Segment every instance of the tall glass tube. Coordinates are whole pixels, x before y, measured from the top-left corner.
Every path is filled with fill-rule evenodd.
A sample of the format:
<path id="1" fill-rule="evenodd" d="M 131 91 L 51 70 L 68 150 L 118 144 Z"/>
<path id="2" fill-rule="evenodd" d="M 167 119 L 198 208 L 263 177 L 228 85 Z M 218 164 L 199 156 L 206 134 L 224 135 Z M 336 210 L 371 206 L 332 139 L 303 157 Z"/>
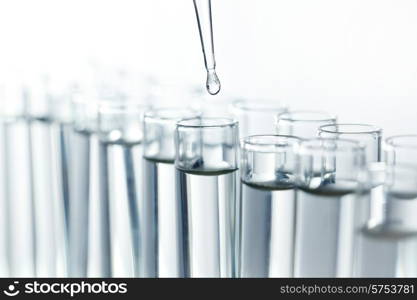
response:
<path id="1" fill-rule="evenodd" d="M 380 264 L 384 265 L 387 257 L 390 261 L 394 261 L 394 267 L 379 273 L 372 275 L 375 277 L 415 277 L 417 274 L 417 258 L 416 254 L 417 244 L 417 222 L 415 216 L 417 212 L 417 169 L 414 165 L 395 164 L 377 168 L 373 164 L 365 171 L 366 175 L 362 177 L 362 188 L 361 192 L 367 197 L 372 197 L 372 194 L 368 192 L 367 186 L 371 183 L 377 182 L 382 183 L 383 189 L 383 195 L 385 199 L 386 213 L 382 219 L 371 211 L 367 211 L 366 218 L 360 219 L 363 221 L 360 233 L 364 238 L 372 240 L 379 247 L 377 251 L 384 251 L 387 243 L 396 250 L 383 256 L 377 255 L 375 259 L 375 264 Z M 357 273 L 356 276 L 368 276 L 368 274 Z"/>
<path id="2" fill-rule="evenodd" d="M 403 180 L 402 188 L 404 191 L 411 190 L 417 185 L 412 181 L 416 178 L 416 174 L 414 170 L 417 165 L 417 135 L 401 135 L 388 137 L 385 141 L 385 160 L 389 170 L 397 169 L 402 170 L 403 175 L 394 177 L 397 188 Z M 401 239 L 398 244 L 398 248 L 399 264 L 397 268 L 397 276 L 408 277 L 417 277 L 416 261 L 417 245 L 417 238 L 414 236 L 405 240 Z M 406 197 L 408 201 L 387 201 L 387 208 L 385 218 L 386 222 L 378 222 L 381 224 L 387 224 L 390 228 L 389 224 L 395 224 L 393 221 L 398 220 L 410 219 L 410 214 L 415 214 L 415 199 L 410 199 L 413 197 Z M 412 227 L 406 225 L 403 231 L 412 231 Z M 411 196 L 413 192 L 407 193 Z M 399 221 L 400 224 L 406 221 Z M 397 196 L 397 200 L 401 198 Z M 392 197 L 388 197 L 390 200 Z"/>
<path id="3" fill-rule="evenodd" d="M 175 178 L 175 147 L 174 136 L 177 121 L 188 118 L 198 117 L 200 115 L 196 111 L 184 108 L 162 108 L 150 110 L 146 113 L 144 119 L 144 197 L 141 203 L 140 217 L 142 249 L 141 266 L 141 277 L 185 277 L 185 264 L 181 205 L 176 197 L 177 189 Z"/>
<path id="4" fill-rule="evenodd" d="M 53 127 L 52 104 L 49 100 L 46 81 L 33 80 L 27 88 L 28 114 L 28 118 L 30 125 L 31 156 L 34 206 L 35 230 L 36 275 L 39 277 L 53 277 L 66 275 L 66 258 L 64 246 L 65 246 L 66 229 L 60 218 L 63 212 L 55 191 L 56 185 L 54 181 L 53 157 L 52 133 Z"/>
<path id="5" fill-rule="evenodd" d="M 274 122 L 276 115 L 278 115 L 288 111 L 286 106 L 279 101 L 268 99 L 258 99 L 254 100 L 244 99 L 233 100 L 230 110 L 232 115 L 239 123 L 239 135 L 242 137 L 247 137 L 253 135 L 257 135 L 274 134 Z M 290 201 L 280 201 L 273 204 L 278 211 L 290 211 L 294 209 L 294 203 Z M 278 217 L 276 226 L 281 227 L 287 224 L 280 224 L 281 221 L 286 222 L 286 220 Z M 240 211 L 241 197 L 239 196 L 236 205 L 236 211 Z M 239 226 L 241 214 L 236 214 L 236 226 Z M 240 250 L 236 247 L 236 259 L 239 260 L 239 256 Z M 239 189 L 238 192 L 242 192 Z"/>
<path id="6" fill-rule="evenodd" d="M 371 234 L 376 231 L 378 240 L 386 238 L 390 239 L 395 238 L 397 245 L 397 264 L 395 273 L 396 277 L 417 277 L 417 221 L 416 217 L 417 213 L 417 170 L 415 165 L 406 165 L 399 164 L 387 168 L 387 179 L 385 185 L 385 194 L 387 198 L 387 211 L 386 220 L 382 226 L 377 226 L 373 228 L 368 228 Z"/>
<path id="7" fill-rule="evenodd" d="M 377 243 L 372 239 L 357 234 L 361 230 L 358 228 L 351 232 L 345 232 L 341 238 L 345 238 L 347 244 L 353 245 L 353 239 L 360 239 L 355 242 L 356 253 L 348 253 L 354 248 L 346 247 L 343 249 L 346 257 L 352 257 L 356 260 L 352 264 L 353 270 L 340 270 L 345 276 L 367 276 L 371 277 L 378 276 L 383 276 L 383 274 L 391 274 L 395 270 L 396 262 L 395 258 L 397 250 L 396 247 L 389 243 Z M 368 163 L 372 163 L 381 161 L 381 149 L 382 129 L 373 125 L 363 124 L 338 124 L 332 125 L 327 125 L 321 126 L 319 136 L 326 138 L 346 138 L 353 139 L 360 142 L 365 146 L 366 156 Z M 351 199 L 343 199 L 344 213 L 339 222 L 347 224 L 354 224 L 358 216 L 369 210 L 373 211 L 373 214 L 382 214 L 385 208 L 382 186 L 374 186 L 371 193 L 371 197 L 366 198 L 359 204 L 353 196 Z M 379 261 L 384 261 L 384 264 L 380 264 Z"/>
<path id="8" fill-rule="evenodd" d="M 329 114 L 325 112 L 319 111 L 290 111 L 290 112 L 278 114 L 276 117 L 275 127 L 276 125 L 276 133 L 280 135 L 289 135 L 296 136 L 302 138 L 314 138 L 318 137 L 318 130 L 320 126 L 325 125 L 331 124 L 335 124 L 337 120 L 336 117 Z"/>
<path id="9" fill-rule="evenodd" d="M 241 143 L 242 160 L 241 165 L 240 203 L 238 237 L 239 245 L 238 264 L 238 277 L 293 277 L 293 271 L 295 232 L 295 182 L 294 178 L 295 158 L 295 149 L 300 139 L 290 136 L 258 135 L 244 138 Z"/>
<path id="10" fill-rule="evenodd" d="M 328 124 L 336 124 L 336 117 L 329 114 L 329 113 L 320 111 L 296 110 L 277 114 L 275 121 L 275 125 L 276 133 L 280 135 L 289 135 L 296 136 L 303 139 L 314 138 L 318 137 L 318 130 L 320 126 Z M 303 194 L 299 191 L 297 191 L 296 196 L 297 197 L 295 211 L 297 240 L 307 239 L 310 237 L 304 236 L 307 231 L 302 229 L 302 226 L 309 226 L 303 220 L 303 218 L 310 218 L 314 220 L 316 216 L 315 210 L 320 210 L 319 203 L 314 203 L 310 201 L 302 201 Z M 302 253 L 294 253 L 294 265 L 297 259 Z M 299 271 L 294 268 L 294 276 L 301 276 Z"/>
<path id="11" fill-rule="evenodd" d="M 6 158 L 6 147 L 7 143 L 5 131 L 7 119 L 3 114 L 0 117 L 0 267 L 0 277 L 9 277 L 9 259 L 7 243 L 8 241 L 8 226 L 9 226 L 7 218 L 8 212 L 7 189 L 7 181 Z M 1 107 L 0 111 L 4 111 L 4 98 L 3 92 L 0 86 L 0 107 Z"/>
<path id="12" fill-rule="evenodd" d="M 234 227 L 236 192 L 238 133 L 238 123 L 230 119 L 216 118 L 195 118 L 178 122 L 176 130 L 176 156 L 175 163 L 177 170 L 177 183 L 179 187 L 178 196 L 182 204 L 182 209 L 186 216 L 183 222 L 186 234 L 185 238 L 187 254 L 187 275 L 191 277 L 232 277 L 234 273 L 233 251 L 234 243 Z"/>
<path id="13" fill-rule="evenodd" d="M 351 262 L 339 261 L 340 254 L 346 246 L 339 238 L 341 232 L 348 229 L 353 224 L 341 224 L 339 219 L 344 218 L 343 197 L 355 195 L 358 186 L 359 174 L 366 164 L 364 147 L 359 143 L 355 141 L 340 139 L 313 139 L 301 142 L 297 152 L 297 186 L 299 190 L 297 194 L 297 204 L 301 204 L 297 213 L 297 221 L 295 255 L 295 277 L 337 277 L 342 264 Z"/>
<path id="14" fill-rule="evenodd" d="M 70 157 L 70 141 L 72 130 L 72 123 L 73 119 L 71 103 L 72 99 L 70 90 L 65 89 L 60 91 L 49 91 L 47 96 L 51 110 L 51 122 L 50 126 L 51 134 L 51 160 L 53 184 L 53 195 L 54 201 L 53 205 L 54 215 L 54 235 L 56 251 L 56 276 L 61 277 L 68 276 L 68 230 L 69 196 L 69 179 Z"/>
<path id="15" fill-rule="evenodd" d="M 355 245 L 356 249 L 347 246 L 340 259 L 347 261 L 354 258 L 354 263 L 344 265 L 349 269 L 340 270 L 340 275 L 349 276 L 373 277 L 392 273 L 396 266 L 395 254 L 397 250 L 391 243 L 375 243 L 375 241 L 359 234 L 360 228 L 356 228 L 350 232 L 345 230 L 340 238 L 346 239 L 346 243 L 350 245 Z M 340 123 L 332 125 L 325 125 L 320 127 L 319 132 L 320 137 L 327 138 L 349 138 L 361 142 L 365 147 L 366 155 L 368 163 L 380 162 L 381 158 L 381 149 L 382 129 L 373 125 L 365 124 L 359 124 Z M 344 208 L 344 216 L 340 220 L 341 224 L 352 224 L 359 225 L 356 221 L 358 215 L 362 214 L 369 209 L 375 217 L 377 215 L 383 216 L 386 206 L 384 203 L 383 190 L 381 185 L 372 188 L 371 197 L 365 197 L 361 203 L 357 203 L 354 197 L 350 199 L 346 198 L 341 202 Z M 350 249 L 356 251 L 356 253 L 350 253 Z M 379 261 L 386 261 L 381 265 Z M 359 241 L 353 242 L 354 239 L 359 239 Z M 364 208 L 365 204 L 370 208 Z"/>
<path id="16" fill-rule="evenodd" d="M 88 273 L 89 223 L 90 184 L 91 138 L 94 133 L 97 129 L 97 105 L 96 98 L 86 91 L 75 90 L 72 99 L 72 108 L 74 117 L 72 130 L 70 134 L 69 141 L 70 146 L 68 179 L 69 197 L 67 218 L 68 228 L 68 273 L 70 277 L 87 277 Z"/>
<path id="17" fill-rule="evenodd" d="M 99 177 L 103 179 L 100 183 L 103 204 L 108 201 L 108 207 L 109 225 L 103 222 L 102 226 L 106 227 L 110 225 L 111 250 L 110 248 L 111 269 L 112 277 L 126 277 L 139 276 L 140 239 L 139 228 L 139 200 L 142 194 L 142 176 L 143 168 L 142 153 L 143 129 L 142 124 L 144 111 L 148 108 L 135 102 L 110 100 L 99 102 L 99 136 L 102 147 L 102 160 L 100 164 Z"/>
<path id="18" fill-rule="evenodd" d="M 4 262 L 1 266 L 0 272 L 10 277 L 32 277 L 36 276 L 35 212 L 34 203 L 31 153 L 32 145 L 31 141 L 30 124 L 27 112 L 27 95 L 22 85 L 12 82 L 7 82 L 8 84 L 2 87 L 1 103 L 2 149 L 3 163 L 2 168 L 3 186 L 1 204 L 3 209 L 1 213 L 4 225 L 1 230 L 4 243 L 0 246 Z"/>
<path id="19" fill-rule="evenodd" d="M 266 100 L 258 100 L 254 101 L 244 100 L 235 100 L 232 105 L 232 112 L 235 118 L 239 121 L 240 131 L 240 136 L 244 137 L 254 135 L 275 134 L 274 123 L 275 117 L 288 111 L 286 106 L 278 101 Z"/>

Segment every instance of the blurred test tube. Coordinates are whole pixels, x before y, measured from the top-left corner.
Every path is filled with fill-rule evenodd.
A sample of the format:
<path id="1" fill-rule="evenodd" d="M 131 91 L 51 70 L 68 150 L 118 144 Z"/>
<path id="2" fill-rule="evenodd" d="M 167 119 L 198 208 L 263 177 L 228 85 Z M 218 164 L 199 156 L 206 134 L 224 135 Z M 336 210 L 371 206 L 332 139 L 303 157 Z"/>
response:
<path id="1" fill-rule="evenodd" d="M 1 271 L 11 277 L 32 277 L 36 276 L 35 255 L 35 218 L 34 214 L 32 169 L 31 156 L 31 144 L 30 123 L 27 117 L 27 95 L 20 78 L 13 78 L 14 80 L 5 81 L 1 93 L 2 116 L 1 117 L 3 145 L 2 151 L 3 171 L 3 197 L 1 201 L 3 208 L 4 231 L 2 233 L 2 237 L 5 241 L 2 251 L 5 255 L 5 269 Z"/>

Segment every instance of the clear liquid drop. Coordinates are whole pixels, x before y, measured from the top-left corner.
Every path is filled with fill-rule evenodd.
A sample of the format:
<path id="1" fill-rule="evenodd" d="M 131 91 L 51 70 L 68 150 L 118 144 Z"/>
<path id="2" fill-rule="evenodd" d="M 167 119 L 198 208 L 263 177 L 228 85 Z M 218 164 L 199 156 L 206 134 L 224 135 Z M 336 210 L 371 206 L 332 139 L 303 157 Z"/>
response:
<path id="1" fill-rule="evenodd" d="M 215 71 L 215 69 L 209 69 L 207 72 L 206 88 L 209 94 L 214 95 L 218 94 L 221 88 L 221 84 L 219 79 Z"/>

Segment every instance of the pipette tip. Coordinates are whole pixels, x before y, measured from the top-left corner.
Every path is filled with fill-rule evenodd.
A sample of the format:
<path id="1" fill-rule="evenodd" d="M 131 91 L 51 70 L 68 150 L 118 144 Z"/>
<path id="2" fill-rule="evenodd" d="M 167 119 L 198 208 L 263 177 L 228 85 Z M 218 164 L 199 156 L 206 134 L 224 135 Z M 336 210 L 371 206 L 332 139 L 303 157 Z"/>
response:
<path id="1" fill-rule="evenodd" d="M 215 69 L 210 69 L 207 71 L 207 75 L 206 88 L 207 90 L 210 95 L 214 95 L 218 94 L 221 88 L 221 84 L 219 79 L 216 73 Z"/>

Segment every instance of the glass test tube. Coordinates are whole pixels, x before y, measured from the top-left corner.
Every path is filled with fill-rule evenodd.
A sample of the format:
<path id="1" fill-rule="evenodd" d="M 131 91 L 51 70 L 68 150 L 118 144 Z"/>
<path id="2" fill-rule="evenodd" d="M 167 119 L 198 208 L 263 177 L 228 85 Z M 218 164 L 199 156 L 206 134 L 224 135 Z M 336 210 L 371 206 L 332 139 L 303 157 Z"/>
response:
<path id="1" fill-rule="evenodd" d="M 388 167 L 387 174 L 387 180 L 385 186 L 385 191 L 387 199 L 387 221 L 382 225 L 383 231 L 377 230 L 378 234 L 382 234 L 384 239 L 388 236 L 388 239 L 394 238 L 397 242 L 398 246 L 396 277 L 417 277 L 417 224 L 417 170 L 415 166 L 403 165 L 398 164 L 393 167 Z"/>
<path id="2" fill-rule="evenodd" d="M 405 169 L 405 166 L 409 166 L 408 168 L 409 178 L 396 178 L 397 187 L 403 180 L 406 188 L 412 189 L 413 185 L 416 186 L 415 182 L 413 183 L 416 173 L 411 170 L 417 166 L 417 135 L 399 135 L 390 137 L 385 140 L 385 158 L 388 168 L 398 168 Z M 404 261 L 398 265 L 398 276 L 409 277 L 417 277 L 417 271 L 416 265 L 417 255 L 417 238 L 413 237 L 413 238 L 400 241 L 398 249 L 399 260 Z M 387 220 L 389 220 L 388 224 L 397 219 L 399 214 L 401 220 L 405 218 L 410 219 L 410 214 L 415 215 L 415 199 L 411 199 L 409 196 L 407 200 L 413 200 L 411 201 L 386 201 L 390 208 L 391 209 L 385 210 L 391 214 L 385 216 Z M 402 174 L 407 174 L 403 170 Z M 410 232 L 410 227 L 406 229 Z"/>
<path id="3" fill-rule="evenodd" d="M 294 179 L 295 157 L 295 148 L 299 141 L 297 137 L 272 135 L 258 135 L 244 138 L 241 143 L 242 158 L 241 163 L 240 206 L 239 217 L 240 223 L 238 227 L 238 247 L 239 251 L 238 258 L 238 277 L 293 277 L 293 271 L 295 232 L 295 183 Z"/>
<path id="4" fill-rule="evenodd" d="M 72 111 L 72 99 L 70 89 L 64 89 L 59 91 L 49 91 L 47 96 L 51 110 L 51 122 L 50 126 L 51 134 L 51 160 L 53 184 L 52 189 L 54 200 L 53 211 L 54 209 L 54 224 L 55 232 L 54 236 L 55 242 L 57 262 L 57 277 L 64 277 L 68 276 L 68 237 L 69 197 L 69 179 L 70 157 L 70 141 L 72 130 L 72 124 L 73 120 Z"/>
<path id="5" fill-rule="evenodd" d="M 31 155 L 33 190 L 34 214 L 35 219 L 36 271 L 37 277 L 53 277 L 66 275 L 66 264 L 65 245 L 66 229 L 60 218 L 63 211 L 55 192 L 56 186 L 52 156 L 54 155 L 52 142 L 53 126 L 51 101 L 49 101 L 47 85 L 45 80 L 39 83 L 38 80 L 33 80 L 27 88 L 26 92 L 28 105 L 28 117 L 30 129 Z"/>
<path id="6" fill-rule="evenodd" d="M 235 100 L 232 105 L 232 111 L 234 116 L 239 122 L 240 132 L 240 136 L 243 137 L 254 135 L 275 134 L 274 121 L 277 115 L 279 115 L 288 111 L 287 107 L 278 101 L 266 100 L 258 100 L 254 101 L 244 100 Z"/>
<path id="7" fill-rule="evenodd" d="M 394 267 L 386 271 L 374 275 L 374 277 L 415 277 L 417 274 L 417 258 L 416 254 L 417 246 L 417 220 L 415 216 L 417 212 L 417 168 L 411 165 L 397 164 L 376 168 L 374 164 L 366 170 L 367 176 L 362 177 L 362 184 L 365 196 L 372 197 L 371 193 L 366 193 L 366 186 L 371 182 L 382 182 L 386 206 L 386 213 L 383 219 L 373 215 L 372 212 L 368 212 L 367 218 L 365 218 L 361 228 L 361 233 L 365 238 L 373 241 L 376 245 L 380 247 L 378 251 L 384 251 L 387 243 L 397 251 L 392 252 L 389 261 L 394 261 Z M 388 255 L 382 257 L 377 254 L 375 264 L 384 264 Z"/>
<path id="8" fill-rule="evenodd" d="M 340 139 L 314 139 L 301 142 L 297 152 L 297 185 L 298 189 L 297 196 L 297 205 L 301 206 L 297 213 L 297 220 L 295 254 L 295 277 L 337 277 L 341 263 L 338 258 L 346 246 L 339 239 L 340 232 L 351 224 L 342 224 L 338 221 L 344 217 L 343 201 L 344 197 L 354 195 L 358 187 L 359 172 L 365 167 L 365 148 L 355 141 Z"/>
<path id="9" fill-rule="evenodd" d="M 148 107 L 132 101 L 120 101 L 118 99 L 99 102 L 99 136 L 102 147 L 100 168 L 99 172 L 101 196 L 103 203 L 108 202 L 108 208 L 109 224 L 103 221 L 102 226 L 107 229 L 110 224 L 110 244 L 111 274 L 115 277 L 134 277 L 139 276 L 140 239 L 139 228 L 139 204 L 142 193 L 142 179 L 143 165 L 142 154 L 143 128 L 142 124 L 144 112 Z"/>
<path id="10" fill-rule="evenodd" d="M 144 196 L 141 202 L 140 208 L 141 252 L 141 277 L 185 277 L 185 263 L 181 205 L 176 197 L 177 189 L 175 178 L 175 149 L 174 134 L 177 121 L 187 118 L 199 117 L 199 113 L 193 110 L 184 108 L 161 108 L 148 111 L 144 118 Z"/>
<path id="11" fill-rule="evenodd" d="M 0 116 L 0 277 L 9 277 L 9 259 L 7 243 L 8 241 L 8 233 L 9 223 L 7 219 L 8 211 L 7 188 L 7 181 L 6 158 L 6 147 L 7 143 L 5 130 L 6 128 L 7 117 L 2 113 Z M 4 107 L 6 99 L 4 99 L 4 87 L 0 85 L 0 113 L 5 111 Z"/>
<path id="12" fill-rule="evenodd" d="M 242 137 L 247 137 L 251 135 L 261 135 L 274 133 L 274 120 L 276 115 L 287 112 L 286 106 L 279 101 L 264 99 L 256 99 L 256 101 L 252 101 L 247 99 L 240 99 L 233 101 L 230 110 L 235 119 L 239 121 L 239 135 Z M 286 212 L 294 217 L 295 203 L 294 201 L 275 201 L 274 205 L 275 211 Z M 288 225 L 285 223 L 289 220 L 282 218 L 277 218 L 273 217 L 276 226 L 282 227 Z M 241 196 L 238 196 L 236 211 L 240 211 L 239 205 L 241 205 Z M 238 228 L 239 225 L 241 214 L 236 214 L 236 225 Z M 239 250 L 236 246 L 236 259 L 239 260 Z M 242 192 L 239 189 L 238 192 Z M 282 224 L 279 222 L 285 222 Z"/>
<path id="13" fill-rule="evenodd" d="M 75 90 L 72 96 L 73 125 L 69 138 L 69 156 L 68 187 L 69 187 L 67 221 L 68 225 L 68 273 L 69 277 L 87 277 L 88 273 L 89 227 L 90 171 L 91 156 L 91 138 L 97 129 L 97 105 L 96 98 L 85 91 Z"/>
<path id="14" fill-rule="evenodd" d="M 195 118 L 178 122 L 176 130 L 176 153 L 177 183 L 179 190 L 177 195 L 181 200 L 182 208 L 186 215 L 184 219 L 186 248 L 188 258 L 187 275 L 191 277 L 234 277 L 233 254 L 234 240 L 234 210 L 236 198 L 237 153 L 238 141 L 238 123 L 230 119 L 216 118 Z"/>
<path id="15" fill-rule="evenodd" d="M 354 224 L 354 226 L 345 226 L 345 230 L 340 233 L 340 239 L 344 239 L 346 246 L 338 258 L 342 261 L 347 262 L 353 259 L 356 262 L 341 264 L 345 269 L 339 269 L 339 275 L 343 276 L 368 277 L 383 276 L 383 274 L 391 274 L 396 265 L 395 254 L 397 250 L 391 243 L 378 243 L 359 234 L 360 229 L 356 227 L 361 225 L 357 222 L 359 216 L 370 210 L 373 216 L 383 216 L 386 205 L 384 203 L 383 188 L 380 184 L 372 189 L 370 197 L 366 197 L 360 202 L 356 201 L 357 196 L 349 198 L 347 197 L 342 201 L 343 211 L 343 216 L 340 220 L 340 224 Z M 378 127 L 366 124 L 359 124 L 340 123 L 332 125 L 325 125 L 320 127 L 319 132 L 320 137 L 327 138 L 349 138 L 361 142 L 365 147 L 367 162 L 370 163 L 379 162 L 381 159 L 381 148 L 382 130 Z M 379 261 L 384 261 L 384 264 L 380 264 Z M 347 231 L 347 229 L 355 229 L 352 231 Z M 356 253 L 350 253 L 353 249 Z"/>
<path id="16" fill-rule="evenodd" d="M 336 124 L 336 117 L 331 115 L 326 112 L 318 111 L 303 111 L 299 110 L 295 111 L 285 112 L 277 115 L 275 124 L 276 128 L 276 133 L 280 135 L 292 135 L 303 139 L 314 138 L 318 136 L 318 130 L 320 126 L 328 124 Z M 302 200 L 303 194 L 298 191 L 297 190 L 296 197 L 297 198 L 295 208 L 296 228 L 297 240 L 308 239 L 308 236 L 303 237 L 305 230 L 301 229 L 304 224 L 308 224 L 309 227 L 316 218 L 316 214 L 326 208 L 326 203 L 321 204 Z M 313 221 L 308 223 L 303 222 L 304 217 Z M 301 276 L 296 271 L 294 268 L 294 276 Z M 294 257 L 295 261 L 298 258 Z"/>
<path id="17" fill-rule="evenodd" d="M 292 111 L 284 113 L 278 114 L 275 121 L 276 133 L 280 135 L 290 135 L 295 136 L 306 139 L 310 138 L 314 138 L 318 137 L 318 130 L 320 126 L 325 125 L 331 124 L 335 124 L 337 120 L 336 117 L 329 114 L 325 112 L 317 111 Z"/>
<path id="18" fill-rule="evenodd" d="M 2 158 L 1 162 L 2 192 L 0 201 L 2 206 L 1 217 L 3 223 L 1 227 L 1 238 L 4 242 L 0 246 L 3 263 L 0 268 L 0 273 L 8 277 L 36 277 L 35 228 L 35 218 L 33 190 L 31 141 L 30 122 L 27 116 L 27 95 L 22 85 L 11 82 L 1 88 L 1 104 L 2 108 L 1 112 Z"/>

